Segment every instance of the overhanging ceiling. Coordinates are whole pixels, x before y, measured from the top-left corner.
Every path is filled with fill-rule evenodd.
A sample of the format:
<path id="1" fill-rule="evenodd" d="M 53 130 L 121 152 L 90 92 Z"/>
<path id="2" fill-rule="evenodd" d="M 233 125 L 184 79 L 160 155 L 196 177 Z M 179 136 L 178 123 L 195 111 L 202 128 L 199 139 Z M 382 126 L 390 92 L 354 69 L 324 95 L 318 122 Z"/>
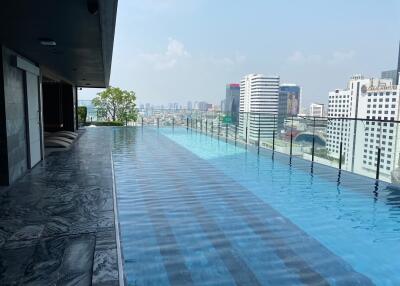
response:
<path id="1" fill-rule="evenodd" d="M 43 67 L 43 71 L 79 86 L 104 87 L 108 86 L 110 74 L 117 7 L 118 0 L 2 0 L 0 5 L 0 42 L 18 53 Z M 56 41 L 56 46 L 45 46 L 40 43 L 41 39 L 48 39 Z"/>

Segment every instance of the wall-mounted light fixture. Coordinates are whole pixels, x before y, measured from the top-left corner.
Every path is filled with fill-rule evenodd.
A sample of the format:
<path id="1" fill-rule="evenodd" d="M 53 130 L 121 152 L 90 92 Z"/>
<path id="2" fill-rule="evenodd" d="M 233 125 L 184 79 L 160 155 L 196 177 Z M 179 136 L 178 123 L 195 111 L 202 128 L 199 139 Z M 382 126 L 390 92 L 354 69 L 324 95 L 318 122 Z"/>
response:
<path id="1" fill-rule="evenodd" d="M 56 46 L 56 41 L 52 39 L 48 38 L 40 38 L 39 41 L 41 45 L 46 46 Z"/>
<path id="2" fill-rule="evenodd" d="M 98 1 L 96 0 L 87 0 L 87 8 L 89 12 L 93 15 L 96 15 L 98 12 L 99 8 Z"/>

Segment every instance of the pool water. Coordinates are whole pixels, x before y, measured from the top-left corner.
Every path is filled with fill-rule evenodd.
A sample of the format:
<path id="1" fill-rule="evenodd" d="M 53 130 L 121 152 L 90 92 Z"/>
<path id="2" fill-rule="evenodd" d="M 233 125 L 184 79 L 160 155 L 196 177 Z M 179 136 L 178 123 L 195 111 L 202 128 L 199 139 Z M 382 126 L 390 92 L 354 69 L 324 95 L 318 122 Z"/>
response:
<path id="1" fill-rule="evenodd" d="M 400 193 L 387 190 L 384 182 L 376 187 L 374 180 L 344 172 L 338 179 L 338 171 L 332 168 L 316 164 L 310 169 L 310 162 L 294 158 L 289 165 L 289 156 L 264 151 L 259 155 L 251 148 L 246 148 L 182 128 L 141 129 L 137 128 L 115 128 L 114 133 L 113 155 L 125 269 L 129 284 L 134 285 L 356 285 L 400 285 Z"/>

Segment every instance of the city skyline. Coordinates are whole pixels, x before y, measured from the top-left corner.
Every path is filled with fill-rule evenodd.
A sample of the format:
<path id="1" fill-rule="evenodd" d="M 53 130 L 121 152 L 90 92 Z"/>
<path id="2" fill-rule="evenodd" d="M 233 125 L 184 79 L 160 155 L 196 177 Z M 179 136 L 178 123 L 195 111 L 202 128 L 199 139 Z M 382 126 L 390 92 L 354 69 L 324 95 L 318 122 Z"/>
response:
<path id="1" fill-rule="evenodd" d="M 353 74 L 362 73 L 369 77 L 379 77 L 381 71 L 395 69 L 397 62 L 398 35 L 386 28 L 400 25 L 400 18 L 396 16 L 400 6 L 399 1 L 388 1 L 383 5 L 376 1 L 364 1 L 362 6 L 357 2 L 336 1 L 328 4 L 317 1 L 304 1 L 300 4 L 284 1 L 277 3 L 256 2 L 251 5 L 221 1 L 212 4 L 202 1 L 155 0 L 150 2 L 121 0 L 116 32 L 116 39 L 110 84 L 137 92 L 138 103 L 166 104 L 170 102 L 205 101 L 218 105 L 225 95 L 225 83 L 238 82 L 243 75 L 251 73 L 262 73 L 268 75 L 279 75 L 282 82 L 294 82 L 303 88 L 303 107 L 313 102 L 326 102 L 328 92 L 338 87 Z M 96 90 L 82 90 L 82 99 L 95 96 Z M 258 17 L 259 13 L 269 10 L 270 17 Z M 296 25 L 281 21 L 283 16 L 290 18 Z M 142 25 L 148 27 L 145 33 L 136 27 Z M 237 17 L 244 19 L 239 24 L 233 20 Z M 183 24 L 187 22 L 192 23 L 189 29 Z M 276 44 L 272 45 L 270 40 L 273 35 Z M 237 35 L 242 35 L 243 40 L 239 39 Z M 342 9 L 344 3 L 347 9 Z"/>

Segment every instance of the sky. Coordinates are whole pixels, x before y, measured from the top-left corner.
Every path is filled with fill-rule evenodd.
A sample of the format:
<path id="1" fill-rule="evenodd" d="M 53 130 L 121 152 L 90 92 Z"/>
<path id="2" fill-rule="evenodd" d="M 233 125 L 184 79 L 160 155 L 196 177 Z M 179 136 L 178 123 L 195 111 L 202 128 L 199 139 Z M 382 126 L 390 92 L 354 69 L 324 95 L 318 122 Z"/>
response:
<path id="1" fill-rule="evenodd" d="M 136 93 L 138 104 L 150 103 L 158 105 L 176 102 L 186 105 L 188 101 L 206 101 L 217 105 L 225 96 L 225 84 L 239 82 L 245 74 L 260 73 L 267 75 L 279 75 L 282 83 L 296 83 L 302 87 L 302 104 L 305 108 L 312 102 L 326 103 L 329 91 L 339 88 L 344 88 L 351 75 L 360 73 L 370 77 L 379 77 L 381 71 L 396 68 L 400 34 L 400 0 L 215 0 L 119 0 L 110 84 Z M 92 99 L 100 89 L 83 89 L 79 94 L 80 99 Z"/>

